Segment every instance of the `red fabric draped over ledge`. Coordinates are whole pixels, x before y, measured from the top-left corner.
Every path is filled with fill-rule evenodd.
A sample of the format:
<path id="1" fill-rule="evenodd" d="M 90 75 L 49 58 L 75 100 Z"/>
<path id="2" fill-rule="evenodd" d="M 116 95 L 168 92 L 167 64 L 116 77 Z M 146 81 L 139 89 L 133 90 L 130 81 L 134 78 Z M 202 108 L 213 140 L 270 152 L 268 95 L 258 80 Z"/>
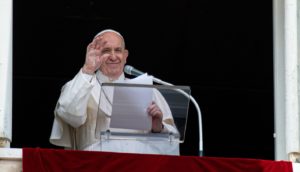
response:
<path id="1" fill-rule="evenodd" d="M 154 172 L 158 171 L 169 172 L 198 171 L 196 172 L 291 172 L 293 171 L 291 162 L 285 161 L 260 160 L 256 159 L 232 158 L 203 157 L 193 156 L 181 156 L 159 155 L 140 154 L 120 153 L 103 152 L 81 151 L 54 149 L 28 148 L 23 148 L 23 172 L 70 172 L 68 171 L 77 172 L 110 172 L 114 171 L 131 172 Z"/>

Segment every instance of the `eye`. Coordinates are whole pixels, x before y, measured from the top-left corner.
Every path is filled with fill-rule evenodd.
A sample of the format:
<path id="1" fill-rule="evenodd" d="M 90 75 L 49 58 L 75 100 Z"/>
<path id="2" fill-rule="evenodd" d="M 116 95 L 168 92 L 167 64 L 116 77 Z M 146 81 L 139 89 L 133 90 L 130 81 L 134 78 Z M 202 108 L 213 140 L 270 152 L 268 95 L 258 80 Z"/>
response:
<path id="1" fill-rule="evenodd" d="M 120 53 L 121 51 L 122 53 L 122 48 L 118 48 L 116 49 L 115 50 L 115 51 Z"/>
<path id="2" fill-rule="evenodd" d="M 110 49 L 104 49 L 103 48 L 102 53 L 109 53 L 110 51 Z"/>

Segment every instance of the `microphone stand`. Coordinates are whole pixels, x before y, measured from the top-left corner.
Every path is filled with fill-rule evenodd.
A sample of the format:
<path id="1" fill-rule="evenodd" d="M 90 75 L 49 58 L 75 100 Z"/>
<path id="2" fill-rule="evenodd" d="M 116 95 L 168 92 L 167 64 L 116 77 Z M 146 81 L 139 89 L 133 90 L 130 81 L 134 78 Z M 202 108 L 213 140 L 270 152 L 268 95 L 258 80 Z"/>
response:
<path id="1" fill-rule="evenodd" d="M 202 125 L 202 118 L 200 108 L 198 104 L 194 98 L 193 97 L 182 90 L 180 89 L 176 89 L 176 91 L 177 91 L 183 94 L 183 95 L 191 100 L 195 106 L 198 114 L 198 118 L 199 132 L 199 156 L 203 156 L 203 142 Z M 166 82 L 154 77 L 155 76 L 151 76 L 153 77 L 153 81 L 160 84 L 165 85 L 174 86 L 173 84 Z"/>

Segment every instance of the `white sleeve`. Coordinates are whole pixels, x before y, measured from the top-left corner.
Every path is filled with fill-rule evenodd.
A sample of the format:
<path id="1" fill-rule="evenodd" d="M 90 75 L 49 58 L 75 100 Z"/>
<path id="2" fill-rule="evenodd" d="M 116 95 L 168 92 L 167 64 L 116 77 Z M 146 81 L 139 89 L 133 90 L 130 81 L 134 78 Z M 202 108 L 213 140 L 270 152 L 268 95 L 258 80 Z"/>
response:
<path id="1" fill-rule="evenodd" d="M 76 128 L 80 126 L 85 122 L 87 115 L 87 106 L 91 91 L 95 84 L 95 75 L 90 75 L 84 74 L 80 69 L 80 72 L 70 81 L 63 86 L 58 102 L 58 104 L 55 110 L 56 114 L 64 121 L 69 124 L 73 127 Z"/>

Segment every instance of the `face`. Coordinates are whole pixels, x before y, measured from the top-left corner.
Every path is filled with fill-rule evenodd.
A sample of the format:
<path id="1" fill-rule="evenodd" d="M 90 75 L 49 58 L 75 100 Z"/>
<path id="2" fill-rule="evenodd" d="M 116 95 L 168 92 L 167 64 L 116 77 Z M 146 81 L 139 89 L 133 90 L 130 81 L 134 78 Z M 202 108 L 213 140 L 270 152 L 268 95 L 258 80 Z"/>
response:
<path id="1" fill-rule="evenodd" d="M 123 72 L 124 65 L 125 65 L 128 54 L 128 52 L 125 48 L 124 41 L 123 43 L 123 38 L 118 35 L 118 34 L 111 32 L 107 32 L 99 36 L 101 36 L 102 37 L 103 45 L 101 52 L 100 58 L 102 58 L 103 62 L 100 67 L 101 72 L 105 75 L 112 79 L 117 79 Z"/>

